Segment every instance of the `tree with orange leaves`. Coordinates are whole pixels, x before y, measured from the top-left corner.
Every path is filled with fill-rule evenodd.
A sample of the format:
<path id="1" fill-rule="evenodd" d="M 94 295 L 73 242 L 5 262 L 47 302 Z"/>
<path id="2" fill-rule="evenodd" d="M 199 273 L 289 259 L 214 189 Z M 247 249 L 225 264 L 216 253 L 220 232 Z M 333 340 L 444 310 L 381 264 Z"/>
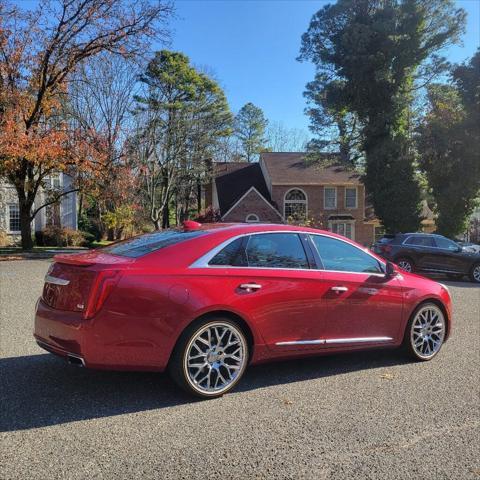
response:
<path id="1" fill-rule="evenodd" d="M 0 0 L 0 175 L 13 185 L 18 195 L 23 249 L 32 248 L 31 223 L 39 210 L 70 192 L 61 192 L 42 205 L 34 205 L 36 195 L 47 177 L 53 173 L 92 169 L 101 164 L 98 160 L 103 153 L 102 140 L 94 131 L 76 130 L 61 116 L 61 98 L 68 94 L 69 79 L 83 61 L 102 52 L 131 57 L 145 52 L 145 45 L 151 37 L 166 39 L 165 23 L 172 11 L 172 7 L 168 0 L 138 0 L 134 3 L 126 0 L 43 0 L 34 11 L 24 11 L 4 0 Z"/>

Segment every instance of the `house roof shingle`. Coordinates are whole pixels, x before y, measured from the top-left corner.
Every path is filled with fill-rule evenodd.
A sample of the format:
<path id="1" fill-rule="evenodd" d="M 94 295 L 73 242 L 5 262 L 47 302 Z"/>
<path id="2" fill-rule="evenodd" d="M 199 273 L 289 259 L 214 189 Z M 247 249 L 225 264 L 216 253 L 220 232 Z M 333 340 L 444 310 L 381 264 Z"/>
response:
<path id="1" fill-rule="evenodd" d="M 259 163 L 231 163 L 218 163 L 214 165 L 214 171 L 216 176 L 215 182 L 217 190 L 220 211 L 223 216 L 252 186 L 271 204 L 271 198 Z"/>
<path id="2" fill-rule="evenodd" d="M 301 152 L 279 152 L 271 153 L 261 153 L 261 161 L 263 161 L 272 183 L 279 185 L 302 185 L 349 184 L 356 185 L 361 184 L 361 175 L 357 172 L 347 169 L 341 165 L 340 161 L 336 162 L 335 159 L 338 159 L 338 154 L 325 154 L 323 157 L 327 160 L 334 161 L 335 163 L 327 166 L 321 164 L 321 162 L 317 162 L 305 159 L 306 154 Z"/>

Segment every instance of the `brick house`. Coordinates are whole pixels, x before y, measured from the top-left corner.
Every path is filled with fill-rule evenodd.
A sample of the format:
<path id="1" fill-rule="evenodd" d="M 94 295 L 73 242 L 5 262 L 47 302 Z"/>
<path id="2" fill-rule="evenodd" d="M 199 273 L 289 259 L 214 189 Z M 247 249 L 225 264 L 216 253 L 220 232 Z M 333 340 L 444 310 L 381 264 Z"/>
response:
<path id="1" fill-rule="evenodd" d="M 359 173 L 346 169 L 339 163 L 324 166 L 304 161 L 305 153 L 262 153 L 258 163 L 233 162 L 229 163 L 214 163 L 213 168 L 213 181 L 206 189 L 206 204 L 220 211 L 222 221 L 229 222 L 302 223 L 306 221 L 319 228 L 327 229 L 353 239 L 362 244 L 369 245 L 375 241 L 375 230 L 379 223 L 365 199 L 365 189 Z"/>

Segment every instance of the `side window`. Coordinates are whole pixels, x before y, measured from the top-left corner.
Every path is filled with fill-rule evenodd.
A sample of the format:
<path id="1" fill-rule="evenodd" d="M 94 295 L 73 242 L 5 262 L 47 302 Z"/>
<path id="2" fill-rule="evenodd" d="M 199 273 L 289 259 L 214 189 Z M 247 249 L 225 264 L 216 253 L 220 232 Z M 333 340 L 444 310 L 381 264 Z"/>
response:
<path id="1" fill-rule="evenodd" d="M 325 270 L 373 273 L 382 273 L 381 264 L 375 258 L 356 247 L 342 241 L 329 237 L 317 235 L 312 235 L 312 239 L 317 249 L 323 263 Z"/>
<path id="2" fill-rule="evenodd" d="M 414 236 L 409 239 L 409 244 L 426 247 L 432 247 L 434 246 L 433 239 L 432 237 L 428 236 Z"/>
<path id="3" fill-rule="evenodd" d="M 457 251 L 459 247 L 456 243 L 446 238 L 442 237 L 435 237 L 435 242 L 437 247 L 439 248 L 448 250 L 453 251 Z"/>
<path id="4" fill-rule="evenodd" d="M 308 269 L 309 266 L 304 248 L 298 235 L 293 233 L 270 233 L 249 236 L 246 248 L 246 255 L 249 268 L 250 267 L 277 268 L 285 268 Z"/>
<path id="5" fill-rule="evenodd" d="M 244 238 L 238 238 L 229 244 L 218 253 L 210 260 L 209 265 L 220 266 L 247 266 L 246 258 L 244 249 L 242 249 L 242 245 Z"/>

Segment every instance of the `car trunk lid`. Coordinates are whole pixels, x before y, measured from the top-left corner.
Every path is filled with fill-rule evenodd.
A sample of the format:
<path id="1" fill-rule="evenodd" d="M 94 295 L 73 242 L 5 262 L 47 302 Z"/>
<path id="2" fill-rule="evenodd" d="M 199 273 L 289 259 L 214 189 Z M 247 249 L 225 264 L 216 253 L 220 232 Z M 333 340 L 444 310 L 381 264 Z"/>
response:
<path id="1" fill-rule="evenodd" d="M 46 304 L 55 309 L 67 311 L 82 312 L 86 318 L 94 314 L 101 306 L 106 297 L 118 280 L 120 271 L 133 261 L 133 259 L 119 257 L 98 252 L 87 252 L 82 254 L 64 255 L 56 255 L 46 275 L 42 298 Z M 103 292 L 106 281 L 107 291 Z"/>

